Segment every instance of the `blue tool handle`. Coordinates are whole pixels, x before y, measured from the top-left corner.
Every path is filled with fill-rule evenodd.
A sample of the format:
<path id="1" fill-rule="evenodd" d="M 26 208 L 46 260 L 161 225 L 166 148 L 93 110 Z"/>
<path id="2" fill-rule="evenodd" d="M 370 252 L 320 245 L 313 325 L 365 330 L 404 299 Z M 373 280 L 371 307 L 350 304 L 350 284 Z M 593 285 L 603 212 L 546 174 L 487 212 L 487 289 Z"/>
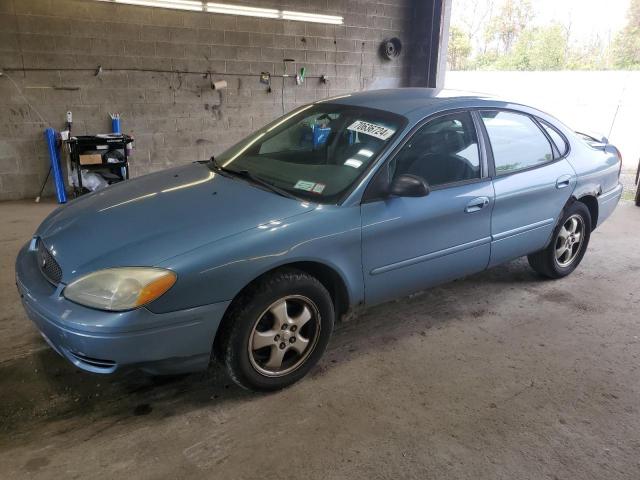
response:
<path id="1" fill-rule="evenodd" d="M 45 138 L 47 145 L 54 181 L 58 203 L 63 204 L 67 202 L 66 192 L 64 183 L 59 150 L 56 144 L 56 134 L 55 130 L 51 128 L 47 128 L 45 131 Z"/>

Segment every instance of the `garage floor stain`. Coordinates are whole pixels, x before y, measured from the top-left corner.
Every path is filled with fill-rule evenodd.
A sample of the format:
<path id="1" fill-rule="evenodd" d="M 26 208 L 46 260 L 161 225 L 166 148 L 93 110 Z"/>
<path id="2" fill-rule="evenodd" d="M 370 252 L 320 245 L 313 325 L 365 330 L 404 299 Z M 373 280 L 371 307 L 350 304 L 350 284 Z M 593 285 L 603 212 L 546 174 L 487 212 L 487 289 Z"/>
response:
<path id="1" fill-rule="evenodd" d="M 255 395 L 236 388 L 217 365 L 203 373 L 174 377 L 150 378 L 131 370 L 108 377 L 79 372 L 49 349 L 23 314 L 14 283 L 13 261 L 18 250 L 54 205 L 13 202 L 0 204 L 0 223 L 10 226 L 0 232 L 0 459 L 3 478 L 201 478 L 444 479 L 640 479 L 640 321 L 640 210 L 628 202 L 621 205 L 611 219 L 595 232 L 583 263 L 571 277 L 558 281 L 541 280 L 520 260 L 398 301 L 375 307 L 339 326 L 324 358 L 304 381 L 280 393 Z"/>

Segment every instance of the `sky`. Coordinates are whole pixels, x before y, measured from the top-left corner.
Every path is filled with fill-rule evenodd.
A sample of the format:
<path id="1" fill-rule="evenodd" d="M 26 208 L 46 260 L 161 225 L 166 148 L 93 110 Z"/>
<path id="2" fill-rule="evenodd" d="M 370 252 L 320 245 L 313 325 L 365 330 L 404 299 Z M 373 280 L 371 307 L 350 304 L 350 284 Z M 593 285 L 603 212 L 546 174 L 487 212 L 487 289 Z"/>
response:
<path id="1" fill-rule="evenodd" d="M 565 25 L 567 20 L 571 20 L 571 34 L 574 39 L 588 39 L 597 33 L 604 41 L 611 33 L 611 37 L 626 24 L 626 13 L 631 0 L 533 0 L 532 5 L 536 13 L 536 23 L 545 23 L 557 21 Z"/>
<path id="2" fill-rule="evenodd" d="M 607 41 L 609 36 L 612 38 L 626 23 L 626 13 L 631 0 L 531 0 L 531 4 L 535 13 L 534 23 L 540 25 L 556 22 L 566 25 L 571 23 L 571 38 L 575 41 L 589 40 L 598 35 L 602 40 Z M 452 11 L 452 24 L 457 23 L 457 19 L 462 15 L 461 8 L 470 2 L 468 0 L 453 0 Z M 495 0 L 497 11 L 501 0 Z"/>

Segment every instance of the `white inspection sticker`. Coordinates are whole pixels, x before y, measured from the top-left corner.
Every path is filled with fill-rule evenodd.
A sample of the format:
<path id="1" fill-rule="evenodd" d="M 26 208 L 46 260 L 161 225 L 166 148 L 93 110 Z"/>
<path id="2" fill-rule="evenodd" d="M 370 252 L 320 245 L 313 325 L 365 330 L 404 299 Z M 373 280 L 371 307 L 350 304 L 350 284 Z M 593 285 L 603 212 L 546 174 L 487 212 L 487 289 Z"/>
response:
<path id="1" fill-rule="evenodd" d="M 392 136 L 395 132 L 395 130 L 379 125 L 359 120 L 347 127 L 348 130 L 354 131 L 375 137 L 384 140 L 386 140 Z"/>
<path id="2" fill-rule="evenodd" d="M 307 181 L 302 180 L 299 180 L 294 186 L 295 189 L 298 189 L 306 191 L 311 191 L 317 183 L 313 182 Z"/>

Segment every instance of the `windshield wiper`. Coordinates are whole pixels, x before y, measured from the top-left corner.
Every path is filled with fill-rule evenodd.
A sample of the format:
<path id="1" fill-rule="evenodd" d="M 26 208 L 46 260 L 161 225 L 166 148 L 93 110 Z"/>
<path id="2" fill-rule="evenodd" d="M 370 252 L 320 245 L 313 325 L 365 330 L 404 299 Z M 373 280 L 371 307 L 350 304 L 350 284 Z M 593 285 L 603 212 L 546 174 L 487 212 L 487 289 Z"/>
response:
<path id="1" fill-rule="evenodd" d="M 261 178 L 256 176 L 247 170 L 236 170 L 230 169 L 218 164 L 214 157 L 212 155 L 210 162 L 213 169 L 221 173 L 225 173 L 246 179 L 267 189 L 279 195 L 298 201 L 302 200 L 286 190 L 276 186 L 273 184 Z"/>
<path id="2" fill-rule="evenodd" d="M 232 174 L 236 172 L 230 170 L 223 166 L 218 164 L 214 156 L 211 156 L 208 162 L 206 162 L 210 164 L 210 168 L 220 173 L 224 176 L 231 176 L 227 174 Z"/>
<path id="3" fill-rule="evenodd" d="M 238 176 L 249 180 L 268 189 L 275 193 L 288 198 L 298 201 L 302 200 L 288 191 L 277 186 L 261 178 L 256 176 L 247 170 L 238 170 L 240 171 L 226 169 L 225 171 L 227 171 Z"/>

